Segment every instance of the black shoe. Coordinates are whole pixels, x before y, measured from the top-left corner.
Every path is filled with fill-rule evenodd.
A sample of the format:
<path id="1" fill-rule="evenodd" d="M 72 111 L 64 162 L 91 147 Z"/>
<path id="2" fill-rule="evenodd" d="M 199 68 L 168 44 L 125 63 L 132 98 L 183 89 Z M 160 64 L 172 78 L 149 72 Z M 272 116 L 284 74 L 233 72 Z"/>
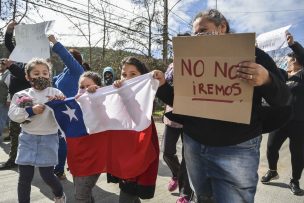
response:
<path id="1" fill-rule="evenodd" d="M 299 181 L 298 181 L 291 179 L 290 183 L 289 184 L 290 189 L 292 194 L 296 195 L 300 195 L 304 193 L 303 192 L 300 187 L 299 185 Z"/>
<path id="2" fill-rule="evenodd" d="M 15 162 L 8 161 L 0 165 L 0 170 L 7 170 L 12 169 L 18 166 L 16 165 L 18 164 L 13 163 Z"/>
<path id="3" fill-rule="evenodd" d="M 10 136 L 6 136 L 8 137 L 4 137 L 3 140 L 5 142 L 7 142 L 11 140 Z"/>
<path id="4" fill-rule="evenodd" d="M 262 175 L 261 181 L 263 184 L 267 184 L 268 183 L 272 180 L 275 180 L 279 178 L 279 176 L 277 172 L 277 171 L 272 170 L 268 170 L 266 174 L 263 176 Z"/>

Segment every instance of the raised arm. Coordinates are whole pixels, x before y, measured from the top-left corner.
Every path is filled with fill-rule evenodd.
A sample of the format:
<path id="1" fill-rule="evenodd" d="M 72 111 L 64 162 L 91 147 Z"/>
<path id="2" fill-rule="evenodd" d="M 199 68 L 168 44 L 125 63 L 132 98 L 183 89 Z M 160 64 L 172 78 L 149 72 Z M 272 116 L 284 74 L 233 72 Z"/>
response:
<path id="1" fill-rule="evenodd" d="M 9 23 L 6 30 L 5 35 L 5 46 L 8 50 L 11 53 L 15 47 L 15 45 L 13 43 L 13 35 L 14 29 L 17 24 L 15 21 L 13 21 Z"/>
<path id="2" fill-rule="evenodd" d="M 78 63 L 75 59 L 61 43 L 57 41 L 53 34 L 49 36 L 49 41 L 53 43 L 53 47 L 52 50 L 59 55 L 59 56 L 71 73 L 73 75 L 81 75 L 84 71 L 84 70 L 81 64 Z"/>
<path id="3" fill-rule="evenodd" d="M 304 64 L 304 49 L 301 45 L 301 44 L 295 41 L 294 40 L 293 36 L 288 32 L 286 32 L 286 39 L 288 43 L 289 46 L 292 50 L 298 57 L 299 62 L 300 64 Z"/>
<path id="4" fill-rule="evenodd" d="M 262 97 L 267 101 L 267 103 L 273 106 L 283 106 L 287 104 L 290 100 L 290 96 L 291 96 L 290 92 L 287 86 L 280 76 L 280 73 L 275 63 L 271 57 L 263 51 L 257 48 L 256 49 L 256 62 L 265 68 L 268 72 L 271 82 L 268 83 L 264 85 L 256 87 L 258 92 L 261 93 Z"/>

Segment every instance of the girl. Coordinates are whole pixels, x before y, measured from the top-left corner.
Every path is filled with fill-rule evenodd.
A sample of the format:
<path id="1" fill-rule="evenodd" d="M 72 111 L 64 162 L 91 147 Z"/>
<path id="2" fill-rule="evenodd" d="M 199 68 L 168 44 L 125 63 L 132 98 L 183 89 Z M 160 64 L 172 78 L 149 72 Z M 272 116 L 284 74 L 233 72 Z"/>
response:
<path id="1" fill-rule="evenodd" d="M 53 45 L 52 49 L 61 59 L 65 65 L 63 71 L 58 75 L 53 78 L 53 85 L 61 91 L 63 92 L 66 97 L 73 97 L 76 95 L 78 88 L 78 83 L 80 76 L 84 71 L 82 64 L 82 57 L 79 51 L 75 49 L 71 49 L 68 51 L 61 43 L 57 41 L 54 35 L 49 35 L 49 40 Z M 54 172 L 58 178 L 62 180 L 66 179 L 65 171 L 64 173 L 67 154 L 66 142 L 64 136 L 59 136 L 58 165 L 55 166 Z"/>
<path id="2" fill-rule="evenodd" d="M 94 202 L 94 199 L 92 195 L 92 190 L 96 183 L 100 175 L 100 173 L 88 176 L 74 176 L 73 179 L 75 191 L 75 196 L 76 202 Z M 101 77 L 96 73 L 89 71 L 88 72 L 84 72 L 80 77 L 79 82 L 79 88 L 78 93 L 75 98 L 79 98 L 83 93 L 87 91 L 90 92 L 95 92 L 101 85 Z"/>
<path id="3" fill-rule="evenodd" d="M 119 182 L 119 186 L 121 190 L 120 192 L 119 201 L 121 203 L 139 203 L 140 199 L 138 198 L 147 199 L 154 197 L 155 185 L 157 175 L 159 151 L 158 139 L 156 131 L 154 126 L 152 134 L 151 145 L 155 148 L 156 156 L 157 158 L 153 161 L 145 172 L 137 177 L 135 177 L 125 180 L 119 179 L 115 177 L 108 174 L 108 182 L 112 182 L 116 183 Z M 144 64 L 140 61 L 134 57 L 128 57 L 123 59 L 120 66 L 121 68 L 121 80 L 115 81 L 113 85 L 118 88 L 121 87 L 124 80 L 127 80 L 143 74 L 148 73 L 148 70 Z"/>
<path id="4" fill-rule="evenodd" d="M 51 82 L 50 78 L 51 74 L 51 65 L 42 59 L 33 59 L 25 66 L 26 78 L 30 83 L 32 87 L 18 92 L 13 96 L 8 115 L 9 115 L 10 119 L 21 124 L 22 131 L 19 136 L 19 144 L 15 163 L 19 165 L 18 197 L 19 203 L 29 203 L 30 201 L 31 182 L 34 175 L 34 167 L 38 167 L 41 176 L 45 183 L 51 187 L 52 191 L 55 196 L 54 201 L 57 203 L 63 203 L 67 201 L 61 184 L 53 173 L 54 167 L 58 162 L 58 126 L 51 111 L 43 105 L 48 101 L 54 99 L 59 99 L 63 100 L 65 97 L 59 90 L 51 87 Z"/>

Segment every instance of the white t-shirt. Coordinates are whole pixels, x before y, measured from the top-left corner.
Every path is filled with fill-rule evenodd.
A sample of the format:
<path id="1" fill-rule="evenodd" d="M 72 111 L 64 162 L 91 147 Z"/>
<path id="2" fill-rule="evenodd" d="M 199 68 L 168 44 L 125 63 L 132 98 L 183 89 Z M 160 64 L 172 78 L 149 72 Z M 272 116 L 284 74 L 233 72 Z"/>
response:
<path id="1" fill-rule="evenodd" d="M 53 87 L 49 87 L 43 90 L 37 90 L 33 88 L 29 88 L 16 93 L 13 97 L 11 103 L 8 114 L 10 119 L 16 122 L 21 123 L 22 130 L 30 134 L 37 135 L 44 135 L 57 133 L 59 127 L 56 122 L 52 112 L 47 105 L 45 109 L 42 114 L 34 115 L 30 117 L 25 108 L 19 107 L 17 100 L 23 96 L 29 97 L 33 100 L 33 105 L 39 104 L 43 104 L 49 101 L 48 96 L 63 95 L 61 91 Z M 22 123 L 27 120 L 31 121 L 28 123 Z"/>

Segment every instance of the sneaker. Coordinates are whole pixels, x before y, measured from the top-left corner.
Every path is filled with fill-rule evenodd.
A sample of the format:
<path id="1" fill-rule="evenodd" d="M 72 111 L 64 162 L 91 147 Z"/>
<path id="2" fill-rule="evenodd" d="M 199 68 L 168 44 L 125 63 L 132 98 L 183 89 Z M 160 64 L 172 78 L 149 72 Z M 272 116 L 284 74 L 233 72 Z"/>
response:
<path id="1" fill-rule="evenodd" d="M 60 197 L 55 197 L 54 200 L 55 203 L 66 203 L 66 197 L 64 192 L 63 195 Z"/>
<path id="2" fill-rule="evenodd" d="M 172 177 L 170 181 L 169 182 L 168 189 L 171 193 L 172 192 L 177 189 L 178 185 L 178 181 L 176 177 Z"/>
<path id="3" fill-rule="evenodd" d="M 177 200 L 176 203 L 190 203 L 190 201 L 184 196 L 185 197 L 180 196 Z"/>
<path id="4" fill-rule="evenodd" d="M 272 170 L 268 170 L 266 174 L 263 176 L 262 175 L 261 181 L 263 184 L 267 184 L 268 183 L 272 180 L 275 180 L 279 178 L 279 176 L 277 172 L 278 171 Z"/>
<path id="5" fill-rule="evenodd" d="M 57 179 L 63 180 L 67 179 L 66 176 L 67 175 L 63 172 L 55 172 L 54 174 L 59 178 Z"/>
<path id="6" fill-rule="evenodd" d="M 303 192 L 300 187 L 299 185 L 299 181 L 296 181 L 291 179 L 290 183 L 289 184 L 290 189 L 292 194 L 297 195 L 301 195 Z"/>

